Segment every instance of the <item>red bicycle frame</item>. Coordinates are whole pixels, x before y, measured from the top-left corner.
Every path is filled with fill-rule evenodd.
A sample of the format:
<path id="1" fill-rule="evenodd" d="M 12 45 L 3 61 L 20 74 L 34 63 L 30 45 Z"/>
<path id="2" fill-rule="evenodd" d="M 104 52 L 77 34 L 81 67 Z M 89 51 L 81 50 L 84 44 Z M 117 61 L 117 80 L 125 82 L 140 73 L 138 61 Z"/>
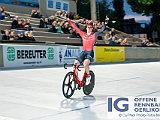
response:
<path id="1" fill-rule="evenodd" d="M 84 73 L 82 78 L 82 81 L 80 81 L 78 76 L 78 71 L 80 71 L 79 68 L 84 68 L 84 66 L 77 66 L 77 65 L 74 65 L 73 72 L 76 77 L 76 82 L 79 85 L 79 87 L 83 87 L 84 86 L 84 78 L 87 75 L 86 71 Z M 77 70 L 78 70 L 78 71 Z"/>

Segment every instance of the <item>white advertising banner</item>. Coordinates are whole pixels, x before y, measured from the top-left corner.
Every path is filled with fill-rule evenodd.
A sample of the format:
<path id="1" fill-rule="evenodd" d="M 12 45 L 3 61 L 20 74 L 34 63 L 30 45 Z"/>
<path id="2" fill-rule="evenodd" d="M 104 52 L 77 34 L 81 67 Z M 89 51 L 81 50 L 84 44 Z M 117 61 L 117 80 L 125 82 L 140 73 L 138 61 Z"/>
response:
<path id="1" fill-rule="evenodd" d="M 65 64 L 65 63 L 69 64 L 73 64 L 75 60 L 80 54 L 82 51 L 82 46 L 61 46 L 57 47 L 57 57 L 59 60 L 58 59 L 58 64 Z M 94 53 L 94 60 L 92 62 L 96 61 L 95 60 L 95 51 Z"/>
<path id="2" fill-rule="evenodd" d="M 59 46 L 57 49 L 57 57 L 59 60 L 58 59 L 58 64 L 65 64 L 63 63 L 73 64 L 75 60 L 82 50 L 82 47 L 80 46 Z"/>
<path id="3" fill-rule="evenodd" d="M 29 45 L 3 45 L 3 53 L 4 67 L 8 67 L 21 66 L 32 66 L 49 65 L 55 65 L 59 62 L 58 61 L 56 53 L 56 47 L 52 46 L 47 46 Z"/>

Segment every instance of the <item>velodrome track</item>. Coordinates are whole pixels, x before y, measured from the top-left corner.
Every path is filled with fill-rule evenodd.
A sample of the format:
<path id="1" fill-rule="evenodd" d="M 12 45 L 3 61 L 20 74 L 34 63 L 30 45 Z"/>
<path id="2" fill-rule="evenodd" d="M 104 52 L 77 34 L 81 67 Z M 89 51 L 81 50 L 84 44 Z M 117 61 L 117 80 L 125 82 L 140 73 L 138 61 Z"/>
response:
<path id="1" fill-rule="evenodd" d="M 96 85 L 91 95 L 89 96 L 85 96 L 82 90 L 75 92 L 71 99 L 65 99 L 62 93 L 61 87 L 63 79 L 65 75 L 68 71 L 72 70 L 71 66 L 67 70 L 62 67 L 56 67 L 52 66 L 48 67 L 39 67 L 20 69 L 21 68 L 13 69 L 1 69 L 0 74 L 0 120 L 110 120 L 107 117 L 107 101 L 106 103 L 107 96 L 160 96 L 160 62 L 158 61 L 156 62 L 125 63 L 96 65 L 91 65 L 91 69 L 95 72 L 96 76 Z M 123 119 L 126 120 L 131 120 L 129 119 Z"/>

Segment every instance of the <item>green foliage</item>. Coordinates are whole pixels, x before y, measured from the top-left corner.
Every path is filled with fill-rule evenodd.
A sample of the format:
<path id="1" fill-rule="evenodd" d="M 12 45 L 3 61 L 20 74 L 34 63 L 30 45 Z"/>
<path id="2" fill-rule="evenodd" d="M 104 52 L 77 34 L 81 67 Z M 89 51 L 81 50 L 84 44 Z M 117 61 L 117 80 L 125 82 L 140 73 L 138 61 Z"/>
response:
<path id="1" fill-rule="evenodd" d="M 99 11 L 100 21 L 104 21 L 105 20 L 105 16 L 108 15 L 109 7 L 109 5 L 106 0 L 102 0 L 102 1 L 97 3 L 98 6 L 99 4 Z"/>
<path id="2" fill-rule="evenodd" d="M 123 2 L 124 4 L 123 0 L 113 0 L 113 8 L 116 10 L 114 11 L 116 18 L 116 22 L 119 23 L 118 28 L 116 29 L 123 31 L 123 21 L 125 14 L 125 12 L 123 8 Z"/>
<path id="3" fill-rule="evenodd" d="M 149 5 L 153 4 L 153 0 L 138 0 L 139 3 L 145 5 Z"/>
<path id="4" fill-rule="evenodd" d="M 127 0 L 127 2 L 131 7 L 131 8 L 133 11 L 134 12 L 144 15 L 148 16 L 152 16 L 151 23 L 152 21 L 152 29 L 157 30 L 159 30 L 160 32 L 160 15 L 159 17 L 160 11 L 160 0 Z"/>
<path id="5" fill-rule="evenodd" d="M 124 13 L 123 7 L 122 9 L 123 5 L 123 2 L 121 4 L 121 8 L 119 5 L 118 7 L 119 2 L 117 3 L 117 7 L 119 8 L 116 8 L 118 12 L 119 11 L 122 13 L 115 14 L 116 12 L 108 7 L 110 7 L 110 4 L 108 0 L 100 0 L 102 1 L 97 1 L 97 4 L 96 4 L 98 11 L 97 9 L 97 13 L 99 10 L 99 18 L 97 18 L 100 22 L 104 22 L 105 18 L 105 17 L 107 14 L 110 19 L 108 25 L 110 27 L 114 27 L 116 29 L 122 30 L 120 29 L 124 27 L 122 26 L 121 28 L 121 22 L 118 21 L 121 21 L 124 16 L 123 12 Z M 91 12 L 90 7 L 90 3 L 89 1 L 91 0 L 78 0 L 77 3 L 77 13 L 84 18 L 89 19 L 91 19 Z M 116 23 L 112 23 L 112 21 L 116 21 Z M 118 1 L 122 1 L 124 0 L 116 0 Z M 117 18 L 119 17 L 120 19 Z M 121 14 L 123 15 L 120 15 Z"/>
<path id="6" fill-rule="evenodd" d="M 78 0 L 77 3 L 77 13 L 84 18 L 89 19 L 91 19 L 91 15 L 90 4 L 89 0 Z"/>

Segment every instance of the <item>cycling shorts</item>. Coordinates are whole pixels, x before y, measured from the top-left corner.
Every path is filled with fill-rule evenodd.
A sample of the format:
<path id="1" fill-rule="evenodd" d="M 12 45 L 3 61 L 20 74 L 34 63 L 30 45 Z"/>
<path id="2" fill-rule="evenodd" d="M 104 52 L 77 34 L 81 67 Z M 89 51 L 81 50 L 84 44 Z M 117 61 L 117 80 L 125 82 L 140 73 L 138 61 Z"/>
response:
<path id="1" fill-rule="evenodd" d="M 85 59 L 89 59 L 90 61 L 90 63 L 93 59 L 94 55 L 94 51 L 93 50 L 89 51 L 85 50 L 86 51 L 82 51 L 78 57 L 75 59 L 78 60 L 81 64 Z"/>

